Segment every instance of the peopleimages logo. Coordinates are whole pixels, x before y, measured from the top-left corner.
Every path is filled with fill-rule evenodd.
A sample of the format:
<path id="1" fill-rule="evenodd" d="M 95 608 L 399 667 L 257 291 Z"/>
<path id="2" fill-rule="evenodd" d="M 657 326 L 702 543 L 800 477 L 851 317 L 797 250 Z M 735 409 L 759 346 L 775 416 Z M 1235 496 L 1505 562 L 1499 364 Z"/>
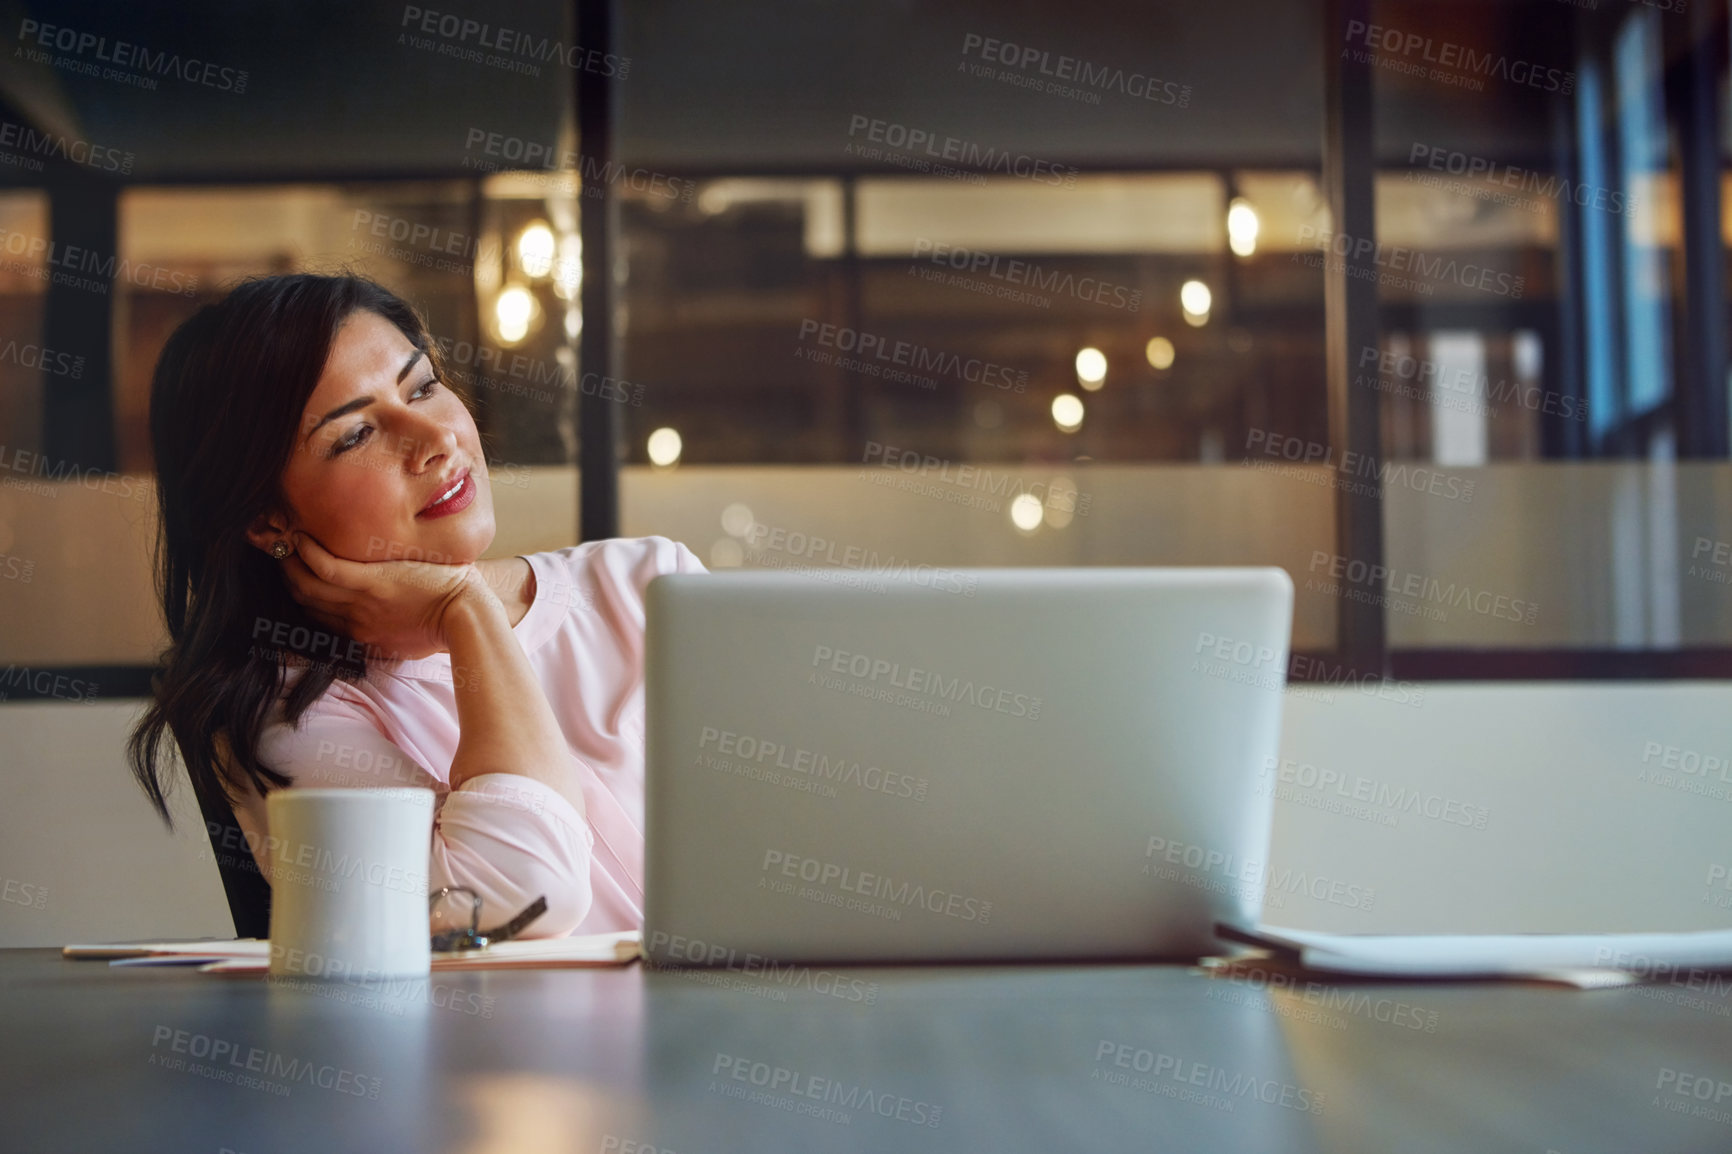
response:
<path id="1" fill-rule="evenodd" d="M 134 163 L 133 153 L 7 121 L 0 121 L 0 147 L 20 149 L 25 152 L 101 171 L 131 174 Z M 42 166 L 38 162 L 30 168 L 39 172 Z"/>
<path id="2" fill-rule="evenodd" d="M 1259 772 L 1272 785 L 1276 783 L 1324 793 L 1332 792 L 1340 798 L 1386 809 L 1396 814 L 1411 814 L 1463 827 L 1484 830 L 1490 810 L 1458 799 L 1427 792 L 1417 788 L 1397 787 L 1359 775 L 1350 776 L 1336 769 L 1318 767 L 1310 763 L 1269 756 Z"/>
<path id="3" fill-rule="evenodd" d="M 1375 363 L 1377 375 L 1415 383 L 1413 390 L 1381 389 L 1379 378 L 1356 374 L 1356 382 L 1384 391 L 1402 392 L 1414 399 L 1426 399 L 1445 407 L 1497 417 L 1502 406 L 1518 406 L 1528 410 L 1579 422 L 1587 420 L 1585 399 L 1543 390 L 1537 385 L 1501 380 L 1494 385 L 1488 375 L 1463 368 L 1447 369 L 1438 361 L 1421 359 L 1375 346 L 1364 346 L 1357 365 L 1362 369 Z M 1458 397 L 1489 402 L 1486 406 L 1474 408 L 1455 403 Z"/>
<path id="4" fill-rule="evenodd" d="M 1081 492 L 1066 478 L 1026 483 L 1021 477 L 1007 473 L 994 474 L 991 469 L 958 462 L 869 440 L 863 449 L 862 464 L 876 466 L 879 471 L 906 475 L 911 483 L 897 486 L 908 491 L 919 492 L 960 504 L 972 504 L 996 512 L 1002 507 L 1002 501 L 964 499 L 953 490 L 975 491 L 987 498 L 1019 498 L 1027 494 L 1042 505 L 1085 517 L 1089 515 L 1093 495 Z M 914 481 L 914 477 L 935 479 L 945 485 L 925 485 Z M 889 480 L 874 480 L 878 484 L 898 482 L 903 478 L 894 477 Z"/>
<path id="5" fill-rule="evenodd" d="M 434 333 L 432 338 L 442 354 L 447 375 L 463 382 L 544 402 L 557 401 L 558 393 L 537 387 L 543 385 L 562 390 L 574 389 L 584 395 L 597 396 L 604 400 L 641 407 L 645 390 L 644 384 L 592 372 L 578 373 L 573 367 Z"/>
<path id="6" fill-rule="evenodd" d="M 1074 187 L 1079 169 L 1004 149 L 985 147 L 973 142 L 906 125 L 856 113 L 851 115 L 848 133 L 851 142 L 844 149 L 844 154 L 859 154 L 865 159 L 878 159 L 882 149 L 867 149 L 861 141 L 941 161 L 953 161 L 967 166 L 967 170 L 953 170 L 959 175 L 971 176 L 983 173 L 992 173 L 1060 187 Z"/>
<path id="7" fill-rule="evenodd" d="M 1673 771 L 1689 776 L 1700 776 L 1704 779 L 1713 778 L 1732 785 L 1732 754 L 1717 755 L 1666 744 L 1656 740 L 1645 742 L 1642 759 L 1644 765 L 1658 764 L 1661 769 Z M 1644 778 L 1648 771 L 1643 771 Z"/>
<path id="8" fill-rule="evenodd" d="M 1490 78 L 1561 95 L 1573 93 L 1575 73 L 1544 66 L 1449 41 L 1357 20 L 1348 20 L 1345 30 L 1346 52 L 1355 53 L 1355 58 L 1379 67 L 1481 92 Z"/>
<path id="9" fill-rule="evenodd" d="M 935 1127 L 939 1125 L 943 1110 L 941 1106 L 826 1077 L 816 1076 L 744 1057 L 717 1053 L 712 1069 L 712 1076 L 728 1078 L 762 1088 L 769 1094 L 820 1102 L 843 1109 L 856 1110 L 916 1125 Z M 781 1105 L 776 1100 L 764 1104 Z"/>
<path id="10" fill-rule="evenodd" d="M 1326 1094 L 1304 1087 L 1281 1082 L 1178 1056 L 1136 1047 L 1130 1044 L 1101 1039 L 1095 1053 L 1096 1068 L 1090 1078 L 1152 1091 L 1155 1087 L 1102 1068 L 1109 1063 L 1118 1069 L 1149 1075 L 1152 1079 L 1167 1078 L 1186 1087 L 1199 1087 L 1222 1097 L 1219 1102 L 1205 1101 L 1198 1104 L 1223 1105 L 1229 1110 L 1246 1097 L 1268 1104 L 1318 1115 L 1324 1114 Z"/>
<path id="11" fill-rule="evenodd" d="M 651 963 L 659 971 L 680 971 L 690 967 L 701 967 L 704 974 L 720 969 L 759 978 L 770 987 L 782 992 L 791 989 L 804 989 L 841 1000 L 870 1005 L 877 1001 L 879 984 L 848 977 L 827 969 L 817 969 L 801 964 L 784 965 L 766 956 L 725 945 L 658 930 L 652 932 L 646 953 L 651 958 L 664 958 L 668 960 Z"/>
<path id="12" fill-rule="evenodd" d="M 75 380 L 81 379 L 86 357 L 81 355 L 75 356 L 30 343 L 21 344 L 15 341 L 8 341 L 0 351 L 0 362 L 14 363 L 25 369 L 37 370 L 48 374 L 65 376 Z"/>
<path id="13" fill-rule="evenodd" d="M 1314 577 L 1308 577 L 1306 587 L 1339 593 L 1351 600 L 1364 600 L 1367 590 L 1380 590 L 1397 599 L 1387 603 L 1389 608 L 1412 614 L 1422 611 L 1429 619 L 1444 620 L 1439 605 L 1454 608 L 1464 607 L 1483 616 L 1531 625 L 1536 621 L 1538 608 L 1536 603 L 1451 581 L 1446 583 L 1435 577 L 1314 550 L 1309 568 L 1314 575 L 1321 567 L 1335 584 L 1321 583 Z"/>
<path id="14" fill-rule="evenodd" d="M 1272 647 L 1218 635 L 1205 631 L 1199 633 L 1189 671 L 1268 689 L 1282 689 L 1284 682 L 1279 653 Z"/>
<path id="15" fill-rule="evenodd" d="M 853 785 L 867 791 L 924 801 L 929 787 L 928 780 L 869 764 L 863 767 L 859 761 L 840 754 L 834 757 L 821 752 L 711 726 L 703 726 L 697 747 L 721 756 L 708 768 L 773 768 L 805 776 L 817 781 Z"/>
<path id="16" fill-rule="evenodd" d="M 883 557 L 876 551 L 803 532 L 756 522 L 747 534 L 748 555 L 756 562 L 774 564 L 766 555 L 776 553 L 811 561 L 822 559 L 825 564 L 801 567 L 800 571 L 816 576 L 849 572 L 857 572 L 875 578 L 907 579 L 917 586 L 974 597 L 978 580 L 975 575 L 893 556 Z"/>
<path id="17" fill-rule="evenodd" d="M 111 473 L 93 466 L 87 469 L 63 460 L 55 464 L 43 455 L 14 447 L 8 452 L 7 446 L 0 444 L 0 485 L 24 488 L 49 496 L 57 496 L 58 491 L 48 484 L 74 483 L 90 490 L 141 501 L 151 501 L 155 494 L 154 483 L 148 478 Z M 27 482 L 6 474 L 22 474 L 45 483 Z"/>
<path id="18" fill-rule="evenodd" d="M 1350 909 L 1370 910 L 1375 902 L 1375 889 L 1288 867 L 1281 868 L 1210 848 L 1153 835 L 1148 837 L 1141 875 L 1263 904 L 1267 908 L 1284 908 L 1284 895 L 1302 895 Z"/>
<path id="19" fill-rule="evenodd" d="M 412 218 L 357 209 L 351 225 L 351 233 L 364 231 L 371 236 L 402 243 L 432 254 L 458 257 L 471 263 L 479 256 L 483 261 L 497 258 L 503 248 L 497 241 L 484 245 L 478 236 L 434 226 Z M 447 262 L 452 269 L 469 266 Z"/>
<path id="20" fill-rule="evenodd" d="M 537 169 L 555 176 L 577 176 L 586 195 L 596 195 L 600 187 L 621 185 L 633 192 L 688 204 L 696 195 L 697 182 L 638 167 L 634 169 L 615 161 L 598 162 L 595 157 L 546 143 L 476 127 L 468 128 L 465 141 L 465 153 L 480 151 L 484 158 L 465 156 L 463 166 L 487 171 Z"/>
<path id="21" fill-rule="evenodd" d="M 1658 1092 L 1652 1105 L 1667 1111 L 1727 1124 L 1732 1122 L 1732 1082 L 1715 1076 L 1663 1066 L 1659 1070 L 1654 1089 Z"/>
<path id="22" fill-rule="evenodd" d="M 932 913 L 984 924 L 989 923 L 993 902 L 904 880 L 899 883 L 887 876 L 792 853 L 772 849 L 766 851 L 761 867 L 762 872 L 889 903 L 889 907 L 867 907 L 862 912 L 896 915 L 889 920 L 900 920 L 901 911 L 893 907 L 920 908 Z M 775 878 L 761 878 L 758 888 L 775 889 L 779 892 L 794 892 L 789 884 L 774 885 Z M 833 905 L 844 905 L 840 900 L 821 901 L 832 895 L 801 893 L 806 897 Z"/>
<path id="23" fill-rule="evenodd" d="M 1567 200 L 1580 207 L 1620 214 L 1636 207 L 1636 195 L 1572 181 L 1568 178 L 1511 165 L 1431 144 L 1416 141 L 1410 148 L 1409 165 L 1423 163 L 1431 170 L 1464 177 L 1469 180 L 1483 180 L 1517 192 L 1559 201 Z"/>
<path id="24" fill-rule="evenodd" d="M 1330 691 L 1340 688 L 1350 689 L 1379 699 L 1417 708 L 1423 706 L 1424 686 L 1411 681 L 1399 681 L 1387 678 L 1379 671 L 1360 672 L 1348 663 L 1315 656 L 1293 653 L 1289 657 L 1288 678 L 1296 691 L 1328 701 L 1334 700 Z"/>
<path id="25" fill-rule="evenodd" d="M 164 1047 L 170 1053 L 208 1061 L 211 1066 L 189 1070 L 222 1081 L 234 1082 L 250 1072 L 270 1081 L 273 1092 L 285 1097 L 294 1083 L 375 1100 L 379 1098 L 382 1080 L 340 1067 L 303 1060 L 254 1046 L 243 1047 L 235 1042 L 165 1025 L 157 1025 L 153 1030 L 151 1064 L 174 1069 L 186 1068 L 184 1061 L 165 1058 L 156 1052 Z M 248 1088 L 267 1088 L 255 1085 Z"/>
<path id="26" fill-rule="evenodd" d="M 889 338 L 875 333 L 803 318 L 797 338 L 802 342 L 810 340 L 826 349 L 881 361 L 919 372 L 931 372 L 963 381 L 1020 393 L 1026 388 L 1029 373 L 979 358 L 967 358 L 908 341 Z M 922 387 L 936 387 L 935 380 L 930 386 L 921 382 Z"/>
<path id="27" fill-rule="evenodd" d="M 816 646 L 811 664 L 815 670 L 821 667 L 830 673 L 846 675 L 876 684 L 881 677 L 890 686 L 910 693 L 930 696 L 954 703 L 973 705 L 985 710 L 1038 720 L 1042 703 L 1041 698 L 958 677 L 947 678 L 937 672 L 869 656 L 864 654 L 845 651 L 821 644 Z"/>
<path id="28" fill-rule="evenodd" d="M 63 673 L 8 664 L 0 674 L 0 686 L 6 687 L 0 694 L 0 701 L 8 699 L 11 691 L 22 687 L 39 696 L 80 703 L 92 703 L 97 699 L 98 687 L 97 683 L 78 678 L 70 678 Z"/>
<path id="29" fill-rule="evenodd" d="M 1284 678 L 1281 673 L 1278 652 L 1270 646 L 1201 630 L 1195 643 L 1191 671 L 1273 690 L 1288 688 L 1329 702 L 1328 690 L 1347 688 L 1385 700 L 1416 707 L 1422 705 L 1424 689 L 1414 682 L 1387 680 L 1380 671 L 1361 672 L 1344 662 L 1290 652 Z"/>
<path id="30" fill-rule="evenodd" d="M 14 52 L 37 63 L 49 63 L 76 73 L 131 83 L 154 90 L 157 77 L 172 76 L 185 82 L 239 94 L 245 93 L 249 72 L 165 51 L 153 52 L 149 47 L 56 25 L 23 18 L 16 39 L 49 50 L 81 58 L 88 54 L 91 62 L 49 57 L 47 53 L 27 47 Z M 119 69 L 136 69 L 147 75 L 132 75 Z"/>
<path id="31" fill-rule="evenodd" d="M 196 294 L 198 281 L 195 276 L 143 262 L 135 262 L 125 258 L 23 232 L 0 230 L 0 254 L 23 258 L 23 263 L 8 267 L 37 279 L 107 294 L 110 281 L 125 281 L 136 286 L 188 297 Z M 48 267 L 38 270 L 33 267 L 39 258 Z M 89 277 L 74 274 L 94 274 Z"/>
<path id="32" fill-rule="evenodd" d="M 1030 72 L 1102 91 L 1115 91 L 1125 96 L 1183 108 L 1188 106 L 1192 91 L 1191 86 L 1161 79 L 1149 74 L 1094 63 L 1066 55 L 1056 55 L 1037 47 L 1023 46 L 973 33 L 966 33 L 961 54 L 965 57 L 977 54 L 981 60 L 1026 74 Z M 1076 90 L 1048 82 L 1044 87 L 1046 92 L 1078 98 Z M 1085 103 L 1098 104 L 1100 99 L 1096 96 Z M 1038 83 L 1024 87 L 1041 87 Z"/>
<path id="33" fill-rule="evenodd" d="M 1458 261 L 1453 257 L 1434 255 L 1406 246 L 1384 244 L 1374 240 L 1307 224 L 1300 227 L 1297 239 L 1301 247 L 1309 245 L 1320 253 L 1331 254 L 1340 261 L 1370 258 L 1377 269 L 1387 269 L 1387 273 L 1353 267 L 1350 274 L 1394 287 L 1411 289 L 1423 295 L 1433 295 L 1437 283 L 1452 283 L 1464 287 L 1520 300 L 1525 287 L 1525 278 L 1475 263 Z M 1296 252 L 1293 259 L 1306 260 L 1310 254 Z M 1413 277 L 1390 277 L 1390 273 L 1412 273 Z"/>
<path id="34" fill-rule="evenodd" d="M 1293 1016 L 1337 1029 L 1346 1028 L 1346 1021 L 1327 1018 L 1322 1015 L 1331 1012 L 1358 1016 L 1428 1034 L 1436 1034 L 1440 1013 L 1401 1000 L 1338 986 L 1331 982 L 1301 980 L 1289 973 L 1241 964 L 1215 971 L 1208 996 L 1242 1005 L 1263 1007 L 1283 1016 Z M 1244 996 L 1245 990 L 1260 994 L 1270 990 L 1288 994 L 1316 1013 L 1292 1014 L 1284 1012 L 1298 1008 L 1265 997 L 1253 999 Z"/>
<path id="35" fill-rule="evenodd" d="M 1471 503 L 1476 483 L 1420 464 L 1380 461 L 1373 455 L 1344 450 L 1338 454 L 1332 446 L 1254 427 L 1248 431 L 1243 463 L 1251 467 L 1288 476 L 1308 483 L 1332 485 L 1345 491 L 1377 494 L 1397 487 Z M 1280 460 L 1297 465 L 1330 466 L 1330 471 L 1290 469 L 1280 465 Z"/>
<path id="36" fill-rule="evenodd" d="M 1004 282 L 1002 288 L 1010 286 L 1059 295 L 1133 312 L 1140 310 L 1142 291 L 1090 276 L 1078 277 L 1071 273 L 1045 268 L 1039 264 L 924 238 L 917 238 L 913 250 L 916 259 L 969 274 L 982 274 L 990 279 Z"/>
<path id="37" fill-rule="evenodd" d="M 46 908 L 47 894 L 46 887 L 8 878 L 0 886 L 0 901 L 40 910 Z"/>
<path id="38" fill-rule="evenodd" d="M 444 44 L 419 39 L 400 32 L 398 42 L 437 54 L 535 76 L 540 74 L 536 64 L 552 63 L 622 80 L 629 76 L 631 60 L 550 37 L 543 37 L 449 13 L 405 5 L 399 27 L 444 40 Z"/>

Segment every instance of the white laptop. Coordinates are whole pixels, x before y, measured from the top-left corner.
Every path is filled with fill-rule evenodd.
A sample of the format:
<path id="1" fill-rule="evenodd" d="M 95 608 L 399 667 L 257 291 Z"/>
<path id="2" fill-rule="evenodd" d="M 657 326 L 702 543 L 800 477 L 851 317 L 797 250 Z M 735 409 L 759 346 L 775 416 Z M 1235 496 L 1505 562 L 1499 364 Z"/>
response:
<path id="1" fill-rule="evenodd" d="M 1257 785 L 1277 750 L 1293 598 L 1292 580 L 1279 568 L 956 569 L 941 582 L 764 572 L 658 576 L 647 589 L 646 953 L 656 964 L 742 966 L 759 963 L 1181 957 L 1214 950 L 1214 922 L 1257 923 L 1267 871 L 1273 797 Z"/>

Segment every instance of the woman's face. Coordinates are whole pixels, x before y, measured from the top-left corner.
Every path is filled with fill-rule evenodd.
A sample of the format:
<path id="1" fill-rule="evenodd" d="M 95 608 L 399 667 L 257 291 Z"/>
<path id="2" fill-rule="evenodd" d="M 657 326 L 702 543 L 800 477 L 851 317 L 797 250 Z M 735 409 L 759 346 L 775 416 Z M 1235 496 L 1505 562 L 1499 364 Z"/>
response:
<path id="1" fill-rule="evenodd" d="M 477 560 L 491 543 L 496 529 L 489 481 L 475 423 L 459 397 L 436 379 L 430 363 L 391 322 L 369 310 L 358 310 L 341 325 L 321 377 L 303 413 L 295 448 L 280 483 L 289 507 L 271 515 L 247 534 L 254 544 L 267 549 L 290 529 L 308 533 L 333 554 L 361 562 L 410 559 L 458 565 Z M 461 481 L 455 496 L 440 500 Z"/>

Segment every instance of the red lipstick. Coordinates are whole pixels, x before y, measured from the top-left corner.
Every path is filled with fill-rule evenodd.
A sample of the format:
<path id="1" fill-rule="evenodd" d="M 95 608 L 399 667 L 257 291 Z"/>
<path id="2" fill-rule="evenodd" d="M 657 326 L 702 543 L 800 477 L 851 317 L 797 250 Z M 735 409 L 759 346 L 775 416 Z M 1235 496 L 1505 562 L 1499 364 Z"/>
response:
<path id="1" fill-rule="evenodd" d="M 466 470 L 455 486 L 447 486 L 435 500 L 431 502 L 418 513 L 416 517 L 431 519 L 455 514 L 466 508 L 473 502 L 476 495 L 476 486 L 470 470 Z"/>

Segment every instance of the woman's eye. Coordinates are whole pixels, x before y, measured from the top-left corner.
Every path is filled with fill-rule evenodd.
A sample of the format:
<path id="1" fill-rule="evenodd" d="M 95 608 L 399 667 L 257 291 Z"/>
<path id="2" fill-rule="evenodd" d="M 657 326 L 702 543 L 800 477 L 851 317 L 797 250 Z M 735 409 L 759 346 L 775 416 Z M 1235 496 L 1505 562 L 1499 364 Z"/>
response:
<path id="1" fill-rule="evenodd" d="M 430 378 L 420 384 L 411 395 L 412 398 L 430 396 L 435 390 L 438 384 L 437 378 Z"/>
<path id="2" fill-rule="evenodd" d="M 335 443 L 331 453 L 333 457 L 356 447 L 365 442 L 372 430 L 370 425 L 363 425 L 358 427 L 352 432 Z"/>

